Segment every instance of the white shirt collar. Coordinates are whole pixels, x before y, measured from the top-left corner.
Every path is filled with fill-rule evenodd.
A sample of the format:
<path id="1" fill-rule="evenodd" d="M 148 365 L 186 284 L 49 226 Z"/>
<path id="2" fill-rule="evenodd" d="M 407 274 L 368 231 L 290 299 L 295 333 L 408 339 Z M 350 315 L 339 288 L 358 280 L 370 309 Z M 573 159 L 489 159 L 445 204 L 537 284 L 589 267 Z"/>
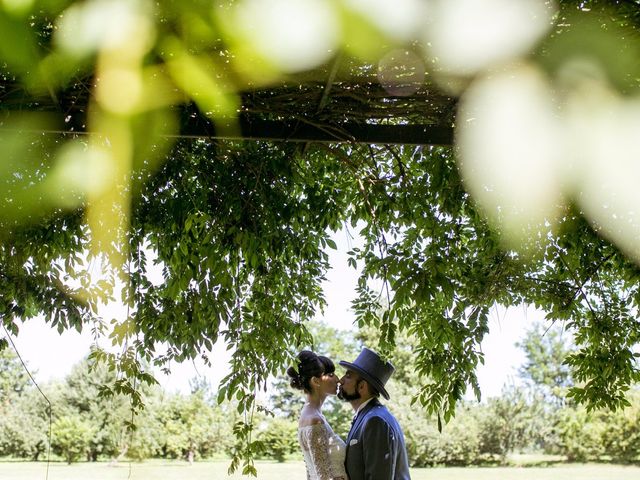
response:
<path id="1" fill-rule="evenodd" d="M 361 410 L 371 401 L 376 397 L 372 397 L 362 403 L 358 408 L 355 413 L 353 417 L 355 419 Z"/>

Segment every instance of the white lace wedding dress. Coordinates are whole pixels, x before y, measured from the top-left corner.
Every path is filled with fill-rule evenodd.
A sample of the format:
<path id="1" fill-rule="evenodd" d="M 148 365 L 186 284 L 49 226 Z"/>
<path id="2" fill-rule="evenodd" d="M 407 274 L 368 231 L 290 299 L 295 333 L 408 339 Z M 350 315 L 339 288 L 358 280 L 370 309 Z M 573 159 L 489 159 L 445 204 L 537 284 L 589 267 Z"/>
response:
<path id="1" fill-rule="evenodd" d="M 329 480 L 343 478 L 341 479 L 348 480 L 344 465 L 346 450 L 346 446 L 342 439 L 336 434 L 332 430 L 328 423 L 324 422 L 303 427 L 298 428 L 298 437 L 303 454 L 307 473 L 307 480 Z"/>

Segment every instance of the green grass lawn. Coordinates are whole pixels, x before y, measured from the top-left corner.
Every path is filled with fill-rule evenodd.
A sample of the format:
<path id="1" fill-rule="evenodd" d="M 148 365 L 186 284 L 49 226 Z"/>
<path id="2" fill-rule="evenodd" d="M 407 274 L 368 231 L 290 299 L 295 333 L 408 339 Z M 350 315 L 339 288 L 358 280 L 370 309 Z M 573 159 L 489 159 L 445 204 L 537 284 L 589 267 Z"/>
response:
<path id="1" fill-rule="evenodd" d="M 148 461 L 141 463 L 122 463 L 116 466 L 111 466 L 107 463 L 82 463 L 70 465 L 55 462 L 49 465 L 48 480 L 159 480 L 190 480 L 245 479 L 250 478 L 239 475 L 227 476 L 228 461 L 195 462 L 191 467 L 186 462 L 172 461 Z M 594 464 L 557 464 L 549 467 L 537 467 L 445 468 L 412 469 L 412 480 L 552 480 L 640 480 L 640 467 Z M 287 462 L 283 464 L 271 462 L 256 462 L 259 480 L 304 480 L 305 476 L 304 465 L 300 462 Z M 0 480 L 44 480 L 47 474 L 46 463 L 22 462 L 0 462 Z"/>

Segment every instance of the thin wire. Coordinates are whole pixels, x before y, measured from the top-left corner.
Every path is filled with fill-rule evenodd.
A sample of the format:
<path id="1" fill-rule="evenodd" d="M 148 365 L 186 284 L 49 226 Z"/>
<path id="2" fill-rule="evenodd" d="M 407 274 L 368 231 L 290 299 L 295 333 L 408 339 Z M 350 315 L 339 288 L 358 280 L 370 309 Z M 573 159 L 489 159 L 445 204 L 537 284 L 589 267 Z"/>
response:
<path id="1" fill-rule="evenodd" d="M 2 327 L 18 358 L 27 374 L 47 403 L 48 407 L 47 411 L 49 419 L 48 446 L 45 480 L 48 480 L 48 476 L 50 463 L 51 441 L 52 435 L 52 404 L 48 398 L 41 389 L 31 374 L 25 363 L 22 358 L 15 344 L 4 323 L 2 323 Z"/>

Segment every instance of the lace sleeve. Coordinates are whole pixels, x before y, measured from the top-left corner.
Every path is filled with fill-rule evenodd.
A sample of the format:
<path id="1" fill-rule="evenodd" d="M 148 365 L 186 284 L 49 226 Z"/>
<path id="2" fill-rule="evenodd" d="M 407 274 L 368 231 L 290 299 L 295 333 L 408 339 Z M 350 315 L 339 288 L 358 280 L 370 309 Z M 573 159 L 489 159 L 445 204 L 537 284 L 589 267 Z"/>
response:
<path id="1" fill-rule="evenodd" d="M 329 432 L 324 424 L 317 424 L 308 429 L 308 443 L 307 447 L 309 451 L 310 457 L 317 475 L 318 480 L 331 480 L 345 477 L 340 476 L 336 478 L 332 468 L 329 453 Z"/>

